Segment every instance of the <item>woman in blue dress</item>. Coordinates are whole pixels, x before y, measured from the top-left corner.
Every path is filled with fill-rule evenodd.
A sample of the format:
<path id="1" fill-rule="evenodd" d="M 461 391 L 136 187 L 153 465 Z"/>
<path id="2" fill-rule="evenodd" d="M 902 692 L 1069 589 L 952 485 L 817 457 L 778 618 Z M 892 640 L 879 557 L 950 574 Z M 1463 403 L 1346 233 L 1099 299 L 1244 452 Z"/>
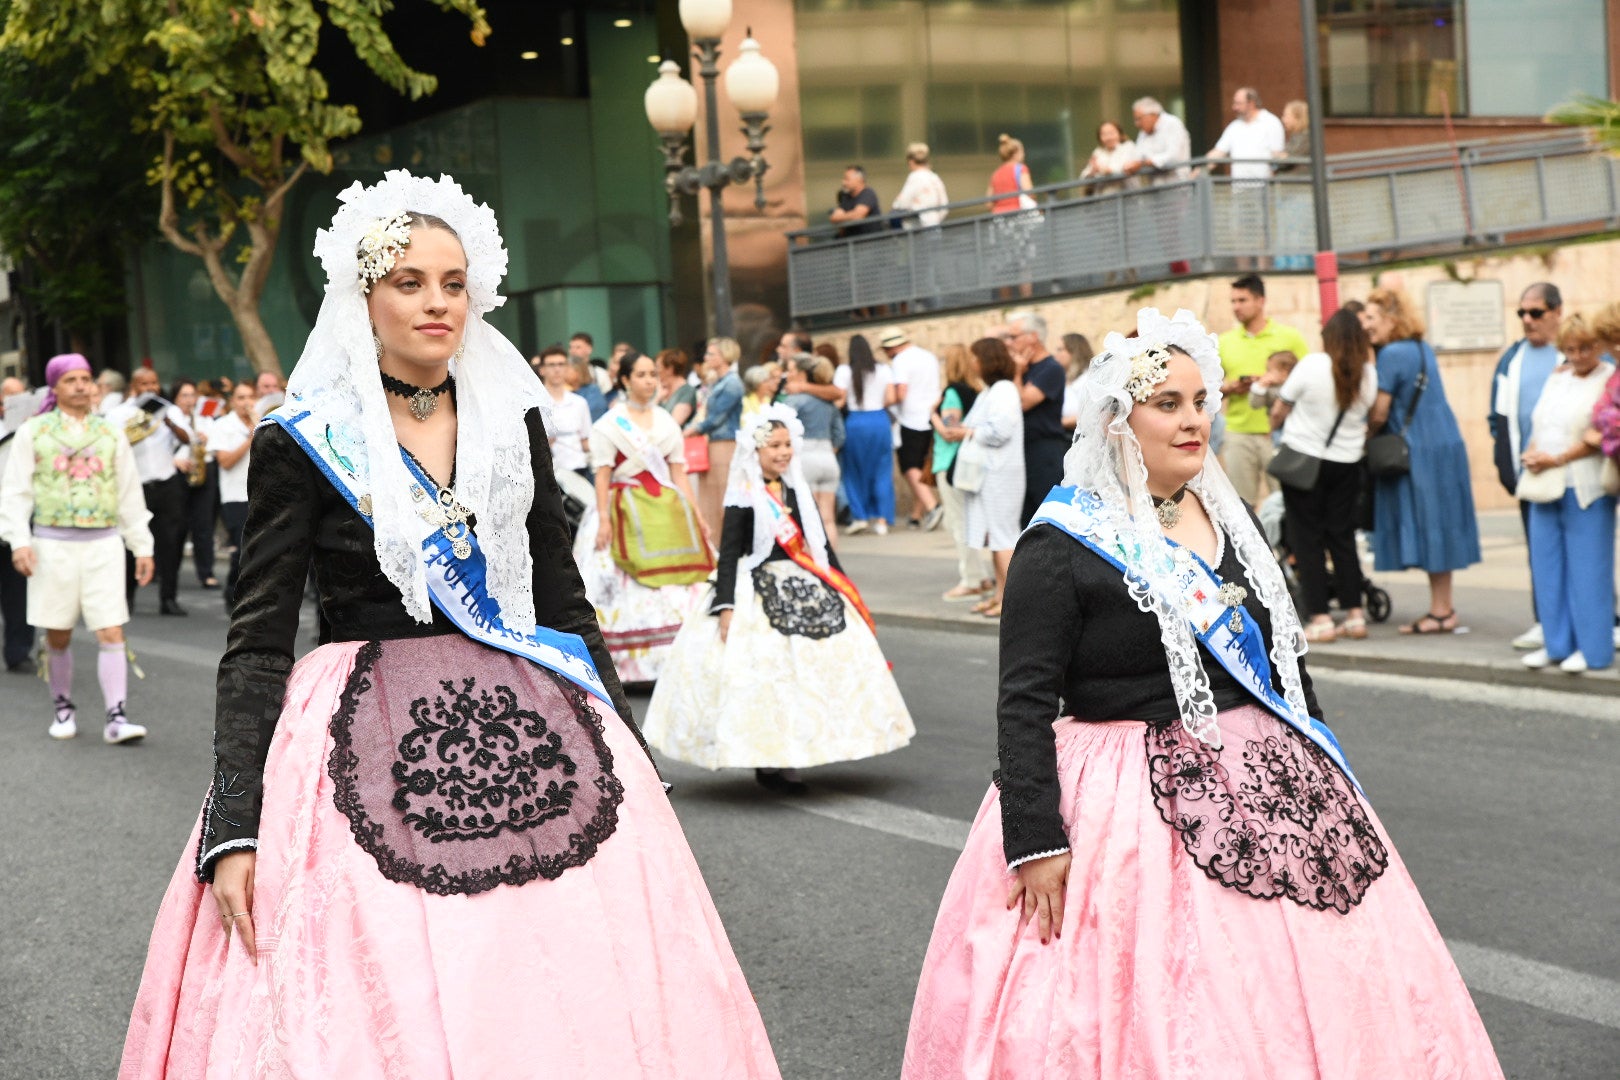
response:
<path id="1" fill-rule="evenodd" d="M 1449 407 L 1434 351 L 1422 340 L 1423 326 L 1409 299 L 1393 289 L 1374 289 L 1360 316 L 1377 350 L 1378 396 L 1368 419 L 1371 432 L 1386 428 L 1405 437 L 1410 451 L 1410 473 L 1376 478 L 1374 543 L 1375 569 L 1380 571 L 1419 568 L 1428 573 L 1431 598 L 1428 612 L 1400 629 L 1409 634 L 1451 633 L 1458 624 L 1452 596 L 1452 573 L 1482 560 L 1466 448 L 1455 415 Z"/>

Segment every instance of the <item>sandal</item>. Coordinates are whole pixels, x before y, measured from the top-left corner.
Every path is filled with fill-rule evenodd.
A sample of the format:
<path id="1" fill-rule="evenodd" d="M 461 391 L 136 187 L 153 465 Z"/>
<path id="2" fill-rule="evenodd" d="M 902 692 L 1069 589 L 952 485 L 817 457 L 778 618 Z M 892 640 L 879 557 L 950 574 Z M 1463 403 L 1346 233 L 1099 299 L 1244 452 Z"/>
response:
<path id="1" fill-rule="evenodd" d="M 945 592 L 941 598 L 947 602 L 963 602 L 971 599 L 982 598 L 983 590 L 976 587 L 966 587 L 957 585 Z"/>
<path id="2" fill-rule="evenodd" d="M 987 613 L 988 609 L 995 605 L 993 598 L 983 600 L 973 605 L 970 609 L 971 613 L 983 615 Z"/>
<path id="3" fill-rule="evenodd" d="M 1456 612 L 1452 611 L 1444 614 L 1426 613 L 1410 624 L 1399 626 L 1400 633 L 1410 635 L 1425 635 L 1454 633 L 1456 628 Z M 1452 622 L 1450 626 L 1445 625 L 1448 621 Z"/>
<path id="4" fill-rule="evenodd" d="M 999 602 L 991 601 L 978 613 L 989 619 L 1000 619 L 1002 612 L 1002 606 Z"/>
<path id="5" fill-rule="evenodd" d="M 1368 635 L 1365 618 L 1348 618 L 1340 626 L 1338 632 L 1341 636 L 1354 640 L 1366 639 Z"/>
<path id="6" fill-rule="evenodd" d="M 1308 643 L 1317 644 L 1332 643 L 1337 640 L 1338 633 L 1332 623 L 1318 623 L 1314 622 L 1304 627 L 1304 635 Z"/>

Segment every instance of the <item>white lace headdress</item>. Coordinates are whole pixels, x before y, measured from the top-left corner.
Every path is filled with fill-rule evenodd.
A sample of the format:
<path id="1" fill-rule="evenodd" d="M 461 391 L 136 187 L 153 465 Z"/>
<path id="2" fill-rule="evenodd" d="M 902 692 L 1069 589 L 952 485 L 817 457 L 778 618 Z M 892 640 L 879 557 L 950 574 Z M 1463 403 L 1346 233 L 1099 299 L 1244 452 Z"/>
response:
<path id="1" fill-rule="evenodd" d="M 421 545 L 436 527 L 419 515 L 411 496 L 412 477 L 403 462 L 379 372 L 364 290 L 377 278 L 379 252 L 398 246 L 403 213 L 438 216 L 457 233 L 467 259 L 468 313 L 459 357 L 451 362 L 457 389 L 456 498 L 477 516 L 479 543 L 487 561 L 487 584 L 507 626 L 525 630 L 535 625 L 532 567 L 526 524 L 534 493 L 530 445 L 523 417 L 530 408 L 549 410 L 549 398 L 516 348 L 483 317 L 506 299 L 496 292 L 509 262 L 494 214 L 487 205 L 476 203 L 449 175 L 433 180 L 396 169 L 368 188 L 357 182 L 339 195 L 340 205 L 329 229 L 317 231 L 314 250 L 329 279 L 316 323 L 288 383 L 288 409 L 308 408 L 331 425 L 361 479 L 356 489 L 370 495 L 377 559 L 386 578 L 399 589 L 407 611 L 420 623 L 432 620 Z"/>
<path id="2" fill-rule="evenodd" d="M 749 558 L 742 568 L 750 571 L 768 556 L 776 540 L 767 503 L 769 497 L 759 458 L 760 447 L 769 439 L 775 422 L 784 425 L 792 438 L 793 456 L 782 480 L 784 486 L 793 490 L 798 506 L 805 540 L 816 563 L 825 570 L 829 565 L 825 528 L 800 463 L 804 428 L 795 410 L 785 404 L 770 404 L 743 420 L 737 433 L 735 453 L 731 464 L 724 505 L 754 509 L 754 536 Z M 738 589 L 743 588 L 748 575 L 738 574 Z"/>
<path id="3" fill-rule="evenodd" d="M 1179 711 L 1186 731 L 1207 744 L 1219 746 L 1216 710 L 1199 649 L 1186 616 L 1163 598 L 1177 593 L 1171 581 L 1175 568 L 1175 551 L 1162 534 L 1147 483 L 1147 474 L 1139 443 L 1127 420 L 1131 409 L 1167 377 L 1165 351 L 1172 346 L 1188 354 L 1198 365 L 1207 393 L 1206 408 L 1212 415 L 1220 409 L 1223 375 L 1216 341 L 1186 309 L 1167 319 L 1154 307 L 1139 311 L 1136 338 L 1111 333 L 1081 382 L 1081 401 L 1074 441 L 1065 458 L 1064 484 L 1097 493 L 1102 500 L 1100 540 L 1120 553 L 1129 570 L 1125 583 L 1140 609 L 1157 617 Z M 1270 658 L 1289 704 L 1302 716 L 1306 711 L 1297 657 L 1305 652 L 1305 638 L 1276 559 L 1215 456 L 1208 453 L 1201 471 L 1188 485 L 1237 556 L 1272 622 Z"/>

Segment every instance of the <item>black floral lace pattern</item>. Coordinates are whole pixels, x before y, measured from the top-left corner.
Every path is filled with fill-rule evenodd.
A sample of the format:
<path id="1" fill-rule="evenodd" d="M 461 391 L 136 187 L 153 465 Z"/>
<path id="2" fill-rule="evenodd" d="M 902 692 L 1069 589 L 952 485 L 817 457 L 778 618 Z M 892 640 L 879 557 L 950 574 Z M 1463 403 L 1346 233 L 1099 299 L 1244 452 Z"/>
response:
<path id="1" fill-rule="evenodd" d="M 475 678 L 440 681 L 446 696 L 413 701 L 410 716 L 415 727 L 398 742 L 399 759 L 390 770 L 397 785 L 391 804 L 404 815 L 403 820 L 432 842 L 490 837 L 504 830 L 520 831 L 570 811 L 579 785 L 571 778 L 578 766 L 562 749 L 562 739 L 536 711 L 519 708 L 515 691 L 501 684 L 492 691 L 479 689 Z M 544 773 L 560 774 L 544 780 Z"/>
<path id="2" fill-rule="evenodd" d="M 1273 734 L 1259 728 L 1252 738 L 1230 738 L 1220 751 L 1192 739 L 1178 723 L 1147 727 L 1145 744 L 1153 796 L 1162 819 L 1175 831 L 1186 851 L 1209 878 L 1258 899 L 1286 898 L 1305 907 L 1347 913 L 1388 866 L 1388 854 L 1353 786 L 1320 749 L 1284 726 Z"/>
<path id="3" fill-rule="evenodd" d="M 584 865 L 616 830 L 624 788 L 614 775 L 603 723 L 583 690 L 564 679 L 454 635 L 425 641 L 368 642 L 361 647 L 329 728 L 333 742 L 328 761 L 335 805 L 348 818 L 355 840 L 374 858 L 383 876 L 439 895 L 480 893 L 496 887 L 557 878 L 568 869 Z M 392 735 L 385 731 L 391 682 L 414 688 L 429 665 L 435 672 L 456 671 L 456 678 L 434 678 L 438 692 L 416 695 Z M 532 686 L 522 691 L 487 673 L 490 667 L 530 678 Z M 440 664 L 422 660 L 420 648 L 436 649 L 445 656 Z M 549 704 L 532 709 L 537 688 Z"/>
<path id="4" fill-rule="evenodd" d="M 754 568 L 752 576 L 756 595 L 771 626 L 781 634 L 802 636 L 815 640 L 822 640 L 833 637 L 847 629 L 843 597 L 826 583 L 802 573 L 776 574 L 766 563 Z"/>

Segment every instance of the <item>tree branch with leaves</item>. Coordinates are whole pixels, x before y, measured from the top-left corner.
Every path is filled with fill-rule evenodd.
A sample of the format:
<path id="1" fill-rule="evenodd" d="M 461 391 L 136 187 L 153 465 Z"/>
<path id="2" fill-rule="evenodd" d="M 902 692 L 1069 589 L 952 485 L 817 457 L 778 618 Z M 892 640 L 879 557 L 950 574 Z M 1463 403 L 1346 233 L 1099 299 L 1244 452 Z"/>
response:
<path id="1" fill-rule="evenodd" d="M 258 309 L 273 262 L 288 193 L 308 171 L 331 172 L 331 142 L 356 135 L 363 125 L 355 106 L 330 102 L 328 84 L 316 61 L 322 26 L 340 29 L 357 56 L 381 81 L 414 100 L 435 92 L 437 79 L 406 65 L 382 26 L 393 0 L 255 0 L 249 3 L 165 0 L 9 0 L 0 34 L 0 51 L 38 62 L 75 61 L 88 81 L 122 86 L 140 107 L 134 127 L 161 140 L 162 153 L 146 176 L 160 190 L 158 228 L 170 245 L 201 260 L 216 294 L 229 310 L 254 370 L 281 373 L 279 358 Z M 491 29 L 477 0 L 425 0 L 440 8 L 466 16 L 472 41 L 481 46 Z"/>

